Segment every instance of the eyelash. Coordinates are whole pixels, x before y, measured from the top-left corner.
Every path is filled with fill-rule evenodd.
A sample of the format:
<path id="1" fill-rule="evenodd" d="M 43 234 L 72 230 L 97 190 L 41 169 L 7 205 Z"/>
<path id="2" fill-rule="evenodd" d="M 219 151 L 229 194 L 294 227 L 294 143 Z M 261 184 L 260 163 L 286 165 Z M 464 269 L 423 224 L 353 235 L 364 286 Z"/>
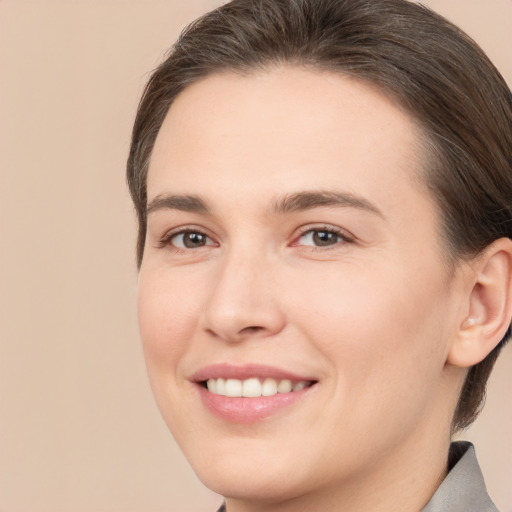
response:
<path id="1" fill-rule="evenodd" d="M 297 236 L 291 246 L 298 245 L 297 241 L 309 233 L 326 233 L 336 235 L 339 239 L 337 242 L 331 245 L 323 246 L 316 246 L 318 245 L 308 246 L 316 250 L 323 251 L 335 248 L 338 244 L 354 243 L 355 241 L 354 237 L 350 236 L 347 232 L 338 228 L 328 225 L 324 225 L 320 226 L 306 226 L 300 229 L 298 237 Z"/>
<path id="2" fill-rule="evenodd" d="M 169 232 L 164 235 L 157 243 L 157 247 L 160 248 L 168 247 L 177 252 L 181 252 L 187 250 L 176 246 L 171 243 L 173 238 L 177 237 L 179 235 L 191 234 L 195 234 L 203 236 L 210 240 L 213 240 L 210 236 L 200 229 L 193 227 L 183 227 Z"/>
<path id="3" fill-rule="evenodd" d="M 312 245 L 308 245 L 306 246 L 321 251 L 325 251 L 333 248 L 341 244 L 350 243 L 354 243 L 354 238 L 341 229 L 326 225 L 320 226 L 306 226 L 300 229 L 298 235 L 291 244 L 291 246 L 299 246 L 298 241 L 303 237 L 309 233 L 328 233 L 336 236 L 340 239 L 336 243 L 324 246 Z M 179 235 L 192 234 L 203 236 L 212 241 L 214 240 L 207 234 L 203 230 L 192 227 L 187 227 L 183 228 L 179 228 L 166 233 L 157 243 L 157 247 L 160 248 L 168 247 L 177 252 L 182 252 L 187 250 L 191 250 L 194 248 L 181 248 L 174 245 L 172 243 L 173 238 Z M 207 244 L 207 246 L 218 245 L 214 242 L 213 244 Z M 203 245 L 198 248 L 204 247 Z"/>

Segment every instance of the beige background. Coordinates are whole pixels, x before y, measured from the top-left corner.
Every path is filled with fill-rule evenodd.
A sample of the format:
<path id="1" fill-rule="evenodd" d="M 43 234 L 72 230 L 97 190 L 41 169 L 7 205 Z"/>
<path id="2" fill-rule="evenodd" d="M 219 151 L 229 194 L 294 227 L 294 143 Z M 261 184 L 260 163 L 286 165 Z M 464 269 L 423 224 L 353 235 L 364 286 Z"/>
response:
<path id="1" fill-rule="evenodd" d="M 0 512 L 146 512 L 215 510 L 219 498 L 202 487 L 175 446 L 156 410 L 146 379 L 135 316 L 134 220 L 124 181 L 124 165 L 135 107 L 148 71 L 160 61 L 164 51 L 185 23 L 220 2 L 213 0 L 32 0 L 0 0 Z M 488 404 L 477 425 L 465 436 L 476 441 L 489 488 L 504 512 L 512 511 L 512 346 L 506 348 L 490 384 Z M 512 84 L 512 0 L 431 0 L 431 4 L 466 29 L 486 50 Z"/>

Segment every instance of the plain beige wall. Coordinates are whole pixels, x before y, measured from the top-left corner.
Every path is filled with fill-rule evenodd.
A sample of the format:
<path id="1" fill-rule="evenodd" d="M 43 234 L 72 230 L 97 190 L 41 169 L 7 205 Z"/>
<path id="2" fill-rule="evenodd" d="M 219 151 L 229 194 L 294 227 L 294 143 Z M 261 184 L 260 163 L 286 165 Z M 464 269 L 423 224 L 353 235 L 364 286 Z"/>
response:
<path id="1" fill-rule="evenodd" d="M 220 2 L 213 0 L 0 0 L 0 499 L 1 512 L 191 512 L 215 510 L 220 498 L 201 487 L 173 442 L 156 410 L 146 379 L 135 316 L 134 220 L 124 181 L 124 165 L 135 107 L 148 71 L 154 67 L 184 24 Z M 478 423 L 465 437 L 475 440 L 490 490 L 504 512 L 512 512 L 512 345 L 506 349 L 492 378 L 487 406 Z M 512 84 L 512 0 L 431 0 L 430 4 L 466 29 L 487 51 Z"/>

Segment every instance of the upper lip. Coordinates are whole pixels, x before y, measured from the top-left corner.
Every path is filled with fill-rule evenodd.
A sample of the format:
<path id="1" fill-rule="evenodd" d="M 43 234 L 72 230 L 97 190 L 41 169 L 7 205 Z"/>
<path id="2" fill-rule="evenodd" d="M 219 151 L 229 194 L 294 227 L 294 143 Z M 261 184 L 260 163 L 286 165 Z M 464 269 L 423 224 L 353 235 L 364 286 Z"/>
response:
<path id="1" fill-rule="evenodd" d="M 295 373 L 275 367 L 259 364 L 253 364 L 235 365 L 228 363 L 216 363 L 201 368 L 192 375 L 191 380 L 197 382 L 202 382 L 210 379 L 227 378 L 243 380 L 254 377 L 263 378 L 272 378 L 278 380 L 282 380 L 286 379 L 294 381 L 316 381 L 309 376 L 299 375 Z"/>

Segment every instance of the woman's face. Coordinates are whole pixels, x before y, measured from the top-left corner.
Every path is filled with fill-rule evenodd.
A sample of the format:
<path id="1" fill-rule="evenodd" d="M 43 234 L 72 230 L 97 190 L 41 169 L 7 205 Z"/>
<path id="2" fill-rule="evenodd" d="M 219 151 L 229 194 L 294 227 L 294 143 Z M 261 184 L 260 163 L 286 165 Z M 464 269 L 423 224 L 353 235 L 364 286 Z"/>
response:
<path id="1" fill-rule="evenodd" d="M 439 434 L 448 438 L 451 409 L 456 398 L 447 378 L 446 355 L 461 315 L 461 282 L 448 271 L 440 246 L 439 225 L 432 199 L 422 187 L 420 134 L 409 117 L 376 89 L 341 75 L 282 67 L 252 76 L 219 73 L 190 86 L 174 101 L 156 141 L 148 176 L 148 230 L 139 283 L 139 321 L 150 381 L 164 419 L 202 481 L 221 495 L 243 498 L 284 499 L 365 478 L 396 466 Z"/>

